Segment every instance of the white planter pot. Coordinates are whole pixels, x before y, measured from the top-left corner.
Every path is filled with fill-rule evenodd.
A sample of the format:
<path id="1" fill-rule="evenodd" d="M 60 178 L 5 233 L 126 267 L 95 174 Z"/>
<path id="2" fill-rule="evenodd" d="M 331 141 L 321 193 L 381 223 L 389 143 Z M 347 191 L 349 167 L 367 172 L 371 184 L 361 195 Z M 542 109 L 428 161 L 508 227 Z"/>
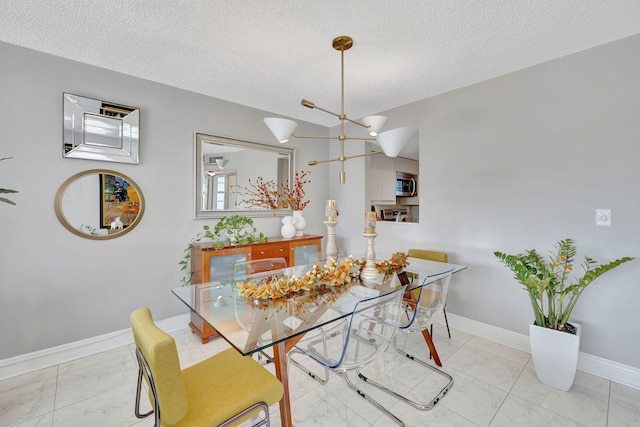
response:
<path id="1" fill-rule="evenodd" d="M 582 325 L 572 322 L 571 323 L 576 329 L 576 335 L 572 334 L 534 325 L 530 325 L 530 341 L 532 358 L 536 374 L 540 382 L 563 391 L 569 390 L 573 383 L 575 376 L 578 361 L 580 337 Z"/>

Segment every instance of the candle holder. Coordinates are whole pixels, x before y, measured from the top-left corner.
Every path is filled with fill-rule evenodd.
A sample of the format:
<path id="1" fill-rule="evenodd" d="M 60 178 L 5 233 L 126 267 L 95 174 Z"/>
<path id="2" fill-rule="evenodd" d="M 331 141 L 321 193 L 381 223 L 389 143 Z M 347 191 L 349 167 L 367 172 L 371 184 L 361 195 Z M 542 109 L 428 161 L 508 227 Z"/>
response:
<path id="1" fill-rule="evenodd" d="M 335 227 L 338 223 L 338 221 L 323 221 L 323 222 L 327 228 L 327 238 L 325 250 L 327 259 L 332 258 L 337 256 L 337 249 L 335 239 Z"/>
<path id="2" fill-rule="evenodd" d="M 379 282 L 380 274 L 377 269 L 375 265 L 376 256 L 374 246 L 374 241 L 378 234 L 376 233 L 368 234 L 370 233 L 362 233 L 366 241 L 367 247 L 365 255 L 365 266 L 360 274 L 361 280 L 366 283 L 370 283 Z"/>

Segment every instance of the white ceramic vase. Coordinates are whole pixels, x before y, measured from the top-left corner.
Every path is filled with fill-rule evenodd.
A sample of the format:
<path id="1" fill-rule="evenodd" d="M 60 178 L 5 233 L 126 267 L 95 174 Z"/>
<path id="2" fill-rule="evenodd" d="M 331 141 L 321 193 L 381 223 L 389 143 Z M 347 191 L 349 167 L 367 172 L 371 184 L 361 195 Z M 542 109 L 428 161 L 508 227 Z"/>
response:
<path id="1" fill-rule="evenodd" d="M 294 220 L 293 216 L 285 216 L 282 220 L 281 235 L 283 238 L 288 239 L 293 238 L 296 234 L 296 228 L 294 224 Z"/>
<path id="2" fill-rule="evenodd" d="M 537 377 L 542 383 L 563 391 L 568 391 L 572 386 L 577 368 L 580 338 L 582 325 L 572 322 L 571 323 L 576 329 L 576 335 L 573 334 L 535 325 L 530 325 L 530 342 L 532 358 Z"/>
<path id="3" fill-rule="evenodd" d="M 303 236 L 304 232 L 304 228 L 305 228 L 307 223 L 301 211 L 294 210 L 292 212 L 294 220 L 294 225 L 296 229 L 296 233 L 295 236 Z"/>

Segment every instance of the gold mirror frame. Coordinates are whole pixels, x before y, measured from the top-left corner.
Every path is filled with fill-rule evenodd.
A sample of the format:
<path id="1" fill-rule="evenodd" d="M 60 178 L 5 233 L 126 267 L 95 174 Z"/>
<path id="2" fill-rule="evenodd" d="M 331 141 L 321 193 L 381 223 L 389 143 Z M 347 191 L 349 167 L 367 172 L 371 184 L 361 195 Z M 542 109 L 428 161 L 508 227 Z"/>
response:
<path id="1" fill-rule="evenodd" d="M 62 183 L 55 196 L 54 203 L 54 207 L 55 213 L 58 219 L 65 228 L 77 236 L 94 240 L 106 240 L 111 239 L 125 235 L 138 225 L 143 216 L 145 207 L 144 197 L 137 183 L 127 176 L 119 172 L 106 169 L 91 169 L 75 174 Z M 103 174 L 117 176 L 124 180 L 135 189 L 139 201 L 137 214 L 134 220 L 124 228 L 111 232 L 107 229 L 109 234 L 103 235 L 97 235 L 82 231 L 83 223 L 79 228 L 73 226 L 64 212 L 63 207 L 63 199 L 67 191 L 72 184 L 83 178 L 93 175 L 101 175 Z M 104 196 L 102 193 L 102 188 L 97 188 L 96 198 L 92 201 L 86 201 L 92 203 L 99 199 L 102 204 Z"/>

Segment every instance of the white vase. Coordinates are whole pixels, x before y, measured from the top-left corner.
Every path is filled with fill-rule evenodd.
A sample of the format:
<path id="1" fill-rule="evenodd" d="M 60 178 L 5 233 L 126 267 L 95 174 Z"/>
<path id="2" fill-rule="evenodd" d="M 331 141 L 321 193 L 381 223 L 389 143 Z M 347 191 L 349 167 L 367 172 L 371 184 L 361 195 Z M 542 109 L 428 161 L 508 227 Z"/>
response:
<path id="1" fill-rule="evenodd" d="M 580 338 L 582 325 L 573 322 L 571 323 L 576 329 L 576 335 L 570 333 L 530 324 L 530 342 L 532 358 L 537 377 L 542 383 L 563 391 L 568 391 L 572 386 L 577 368 Z"/>
<path id="2" fill-rule="evenodd" d="M 302 211 L 293 210 L 292 212 L 294 220 L 294 225 L 296 229 L 296 233 L 295 236 L 303 236 L 304 232 L 304 228 L 305 228 L 307 223 L 305 218 L 303 216 Z"/>
<path id="3" fill-rule="evenodd" d="M 291 216 L 286 216 L 282 219 L 281 236 L 286 239 L 292 238 L 295 236 L 296 232 L 296 228 L 294 224 L 294 218 Z"/>

